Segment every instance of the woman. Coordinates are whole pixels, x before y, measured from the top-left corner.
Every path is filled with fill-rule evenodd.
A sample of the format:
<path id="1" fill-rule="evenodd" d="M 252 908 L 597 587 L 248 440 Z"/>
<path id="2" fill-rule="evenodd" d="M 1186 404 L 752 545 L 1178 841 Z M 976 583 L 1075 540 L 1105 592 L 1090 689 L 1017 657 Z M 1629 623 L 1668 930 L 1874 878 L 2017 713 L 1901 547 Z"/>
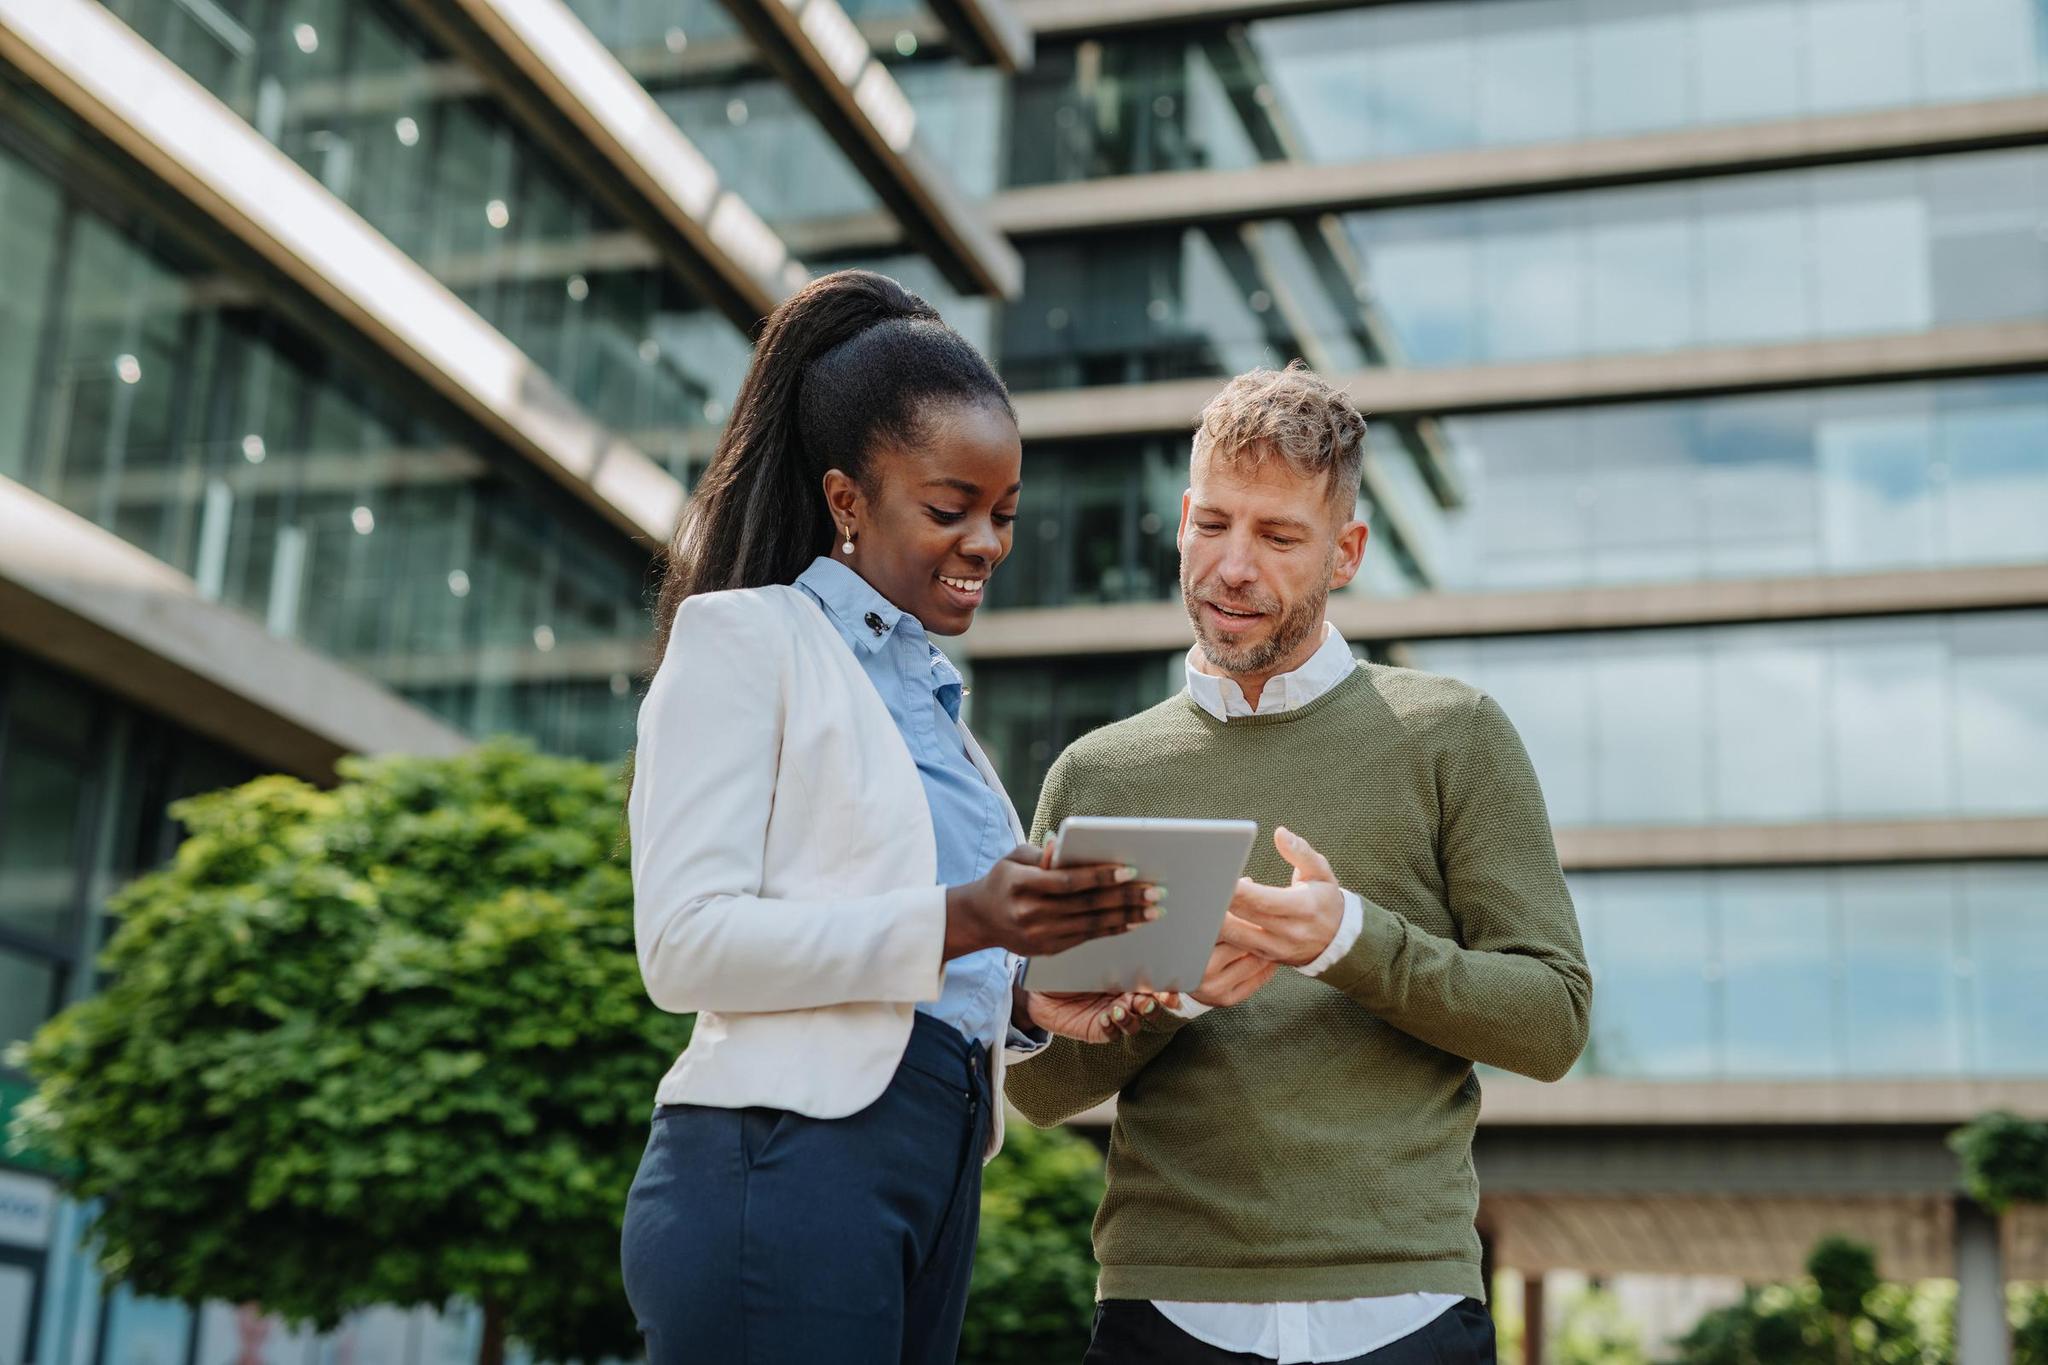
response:
<path id="1" fill-rule="evenodd" d="M 664 655 L 641 710 L 630 813 L 638 950 L 647 990 L 664 1009 L 699 1012 L 691 1044 L 661 1083 L 652 1134 L 627 1204 L 622 1252 L 625 1284 L 653 1362 L 946 1362 L 957 1352 L 977 1223 L 981 1161 L 1000 1145 L 1003 1053 L 1043 1043 L 1045 1029 L 1096 1042 L 1134 1031 L 1153 998 L 1047 996 L 1021 990 L 1021 961 L 1156 918 L 1158 893 L 1121 868 L 1044 869 L 983 754 L 959 722 L 960 677 L 928 638 L 966 630 L 1011 542 L 1022 460 L 1008 394 L 985 360 L 917 297 L 879 274 L 848 270 L 813 281 L 768 319 L 721 444 L 672 551 L 657 613 Z"/>

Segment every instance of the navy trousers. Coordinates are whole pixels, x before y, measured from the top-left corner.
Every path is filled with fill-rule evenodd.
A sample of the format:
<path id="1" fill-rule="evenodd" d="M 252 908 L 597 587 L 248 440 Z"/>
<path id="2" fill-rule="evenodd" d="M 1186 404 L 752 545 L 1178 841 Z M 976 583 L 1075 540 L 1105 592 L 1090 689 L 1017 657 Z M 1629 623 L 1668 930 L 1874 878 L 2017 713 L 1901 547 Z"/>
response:
<path id="1" fill-rule="evenodd" d="M 623 1281 L 653 1365 L 948 1365 L 956 1359 L 978 1228 L 981 1164 L 991 1111 L 987 1055 L 952 1028 L 920 1014 L 899 1070 L 880 1099 L 847 1119 L 820 1120 L 772 1109 L 731 1110 L 688 1105 L 660 1107 L 627 1203 L 622 1240 Z"/>
<path id="2" fill-rule="evenodd" d="M 1269 1358 L 1221 1350 L 1186 1334 L 1148 1301 L 1114 1300 L 1098 1304 L 1090 1346 L 1083 1365 L 1273 1365 Z M 1489 1311 L 1477 1300 L 1466 1298 L 1411 1335 L 1345 1362 L 1341 1365 L 1496 1365 L 1495 1334 Z"/>

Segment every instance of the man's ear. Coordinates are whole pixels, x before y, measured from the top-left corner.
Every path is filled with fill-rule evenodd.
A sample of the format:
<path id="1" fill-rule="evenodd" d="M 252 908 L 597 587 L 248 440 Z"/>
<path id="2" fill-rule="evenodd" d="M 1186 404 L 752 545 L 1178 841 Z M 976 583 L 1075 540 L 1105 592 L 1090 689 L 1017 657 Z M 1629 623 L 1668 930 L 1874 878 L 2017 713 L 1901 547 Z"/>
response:
<path id="1" fill-rule="evenodd" d="M 1348 586 L 1358 573 L 1369 534 L 1368 524 L 1364 520 L 1354 519 L 1347 522 L 1339 532 L 1337 543 L 1338 552 L 1329 587 L 1334 591 Z"/>

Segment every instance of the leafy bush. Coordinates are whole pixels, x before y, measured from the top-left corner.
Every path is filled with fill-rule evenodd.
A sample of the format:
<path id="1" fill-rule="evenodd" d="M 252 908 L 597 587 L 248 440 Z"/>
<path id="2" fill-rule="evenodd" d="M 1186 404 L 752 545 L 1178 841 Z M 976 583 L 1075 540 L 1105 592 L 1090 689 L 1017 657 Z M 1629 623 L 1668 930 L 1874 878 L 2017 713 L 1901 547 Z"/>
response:
<path id="1" fill-rule="evenodd" d="M 1090 1231 L 1104 1188 L 1101 1154 L 1085 1140 L 1064 1130 L 1040 1131 L 1014 1121 L 1008 1126 L 1004 1150 L 985 1170 L 979 1240 L 960 1358 L 967 1365 L 1068 1365 L 1084 1354 L 1089 1336 L 1097 1276 Z"/>
<path id="2" fill-rule="evenodd" d="M 1870 1248 L 1846 1239 L 1828 1238 L 1817 1245 L 1808 1262 L 1812 1277 L 1796 1283 L 1751 1287 L 1737 1304 L 1707 1312 L 1688 1334 L 1674 1342 L 1675 1365 L 1940 1365 L 1953 1359 L 1954 1286 L 1939 1282 L 1916 1286 L 1880 1281 Z"/>
<path id="3" fill-rule="evenodd" d="M 2048 1121 L 2024 1119 L 2008 1112 L 1996 1111 L 1985 1114 L 1950 1136 L 1949 1144 L 1962 1160 L 1965 1187 L 1971 1197 L 1991 1210 L 2002 1211 L 2016 1202 L 2048 1203 Z"/>
<path id="4" fill-rule="evenodd" d="M 100 1204 L 92 1235 L 105 1273 L 147 1296 L 256 1302 L 290 1319 L 328 1326 L 359 1306 L 472 1300 L 485 1308 L 487 1360 L 510 1334 L 548 1360 L 637 1353 L 639 1344 L 619 1280 L 617 1234 L 658 1078 L 686 1037 L 686 1022 L 655 1010 L 637 978 L 628 871 L 618 858 L 619 785 L 600 767 L 497 743 L 455 758 L 348 760 L 333 791 L 274 776 L 176 805 L 190 834 L 168 866 L 127 888 L 112 907 L 123 921 L 105 956 L 109 989 L 53 1019 L 17 1057 L 41 1084 L 16 1133 L 67 1172 L 73 1194 Z"/>
<path id="5" fill-rule="evenodd" d="M 1619 1302 L 1611 1292 L 1594 1286 L 1563 1303 L 1557 1330 L 1548 1343 L 1548 1358 L 1555 1365 L 1646 1365 L 1638 1328 L 1625 1318 Z"/>

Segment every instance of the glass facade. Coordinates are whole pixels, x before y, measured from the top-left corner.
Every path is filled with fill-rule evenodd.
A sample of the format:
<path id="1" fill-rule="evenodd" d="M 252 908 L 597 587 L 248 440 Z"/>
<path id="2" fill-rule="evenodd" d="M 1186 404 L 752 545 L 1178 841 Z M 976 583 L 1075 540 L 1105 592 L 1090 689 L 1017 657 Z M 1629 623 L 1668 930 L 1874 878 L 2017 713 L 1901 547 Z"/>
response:
<path id="1" fill-rule="evenodd" d="M 1445 589 L 1516 589 L 2048 562 L 2048 376 L 2024 376 L 1450 418 L 1443 425 L 1462 477 L 1465 505 L 1450 514 L 1416 500 Z"/>
<path id="2" fill-rule="evenodd" d="M 169 855 L 179 835 L 164 807 L 181 797 L 254 777 L 254 768 L 227 748 L 149 715 L 74 677 L 0 646 L 0 1050 L 29 1036 L 61 1005 L 91 992 L 101 912 L 112 891 Z M 20 1083 L 20 1076 L 0 1068 L 0 1085 Z"/>
<path id="3" fill-rule="evenodd" d="M 873 188 L 801 101 L 767 69 L 757 50 L 721 5 L 709 0 L 657 3 L 652 0 L 572 0 L 571 7 L 655 97 L 715 168 L 722 181 L 777 230 L 796 230 L 821 220 L 887 212 Z M 1002 74 L 952 61 L 904 60 L 919 51 L 916 31 L 934 24 L 926 10 L 899 0 L 841 3 L 884 60 L 912 106 L 917 143 L 967 199 L 981 199 L 998 189 L 1004 154 L 1007 96 Z"/>
<path id="4" fill-rule="evenodd" d="M 1322 163 L 1606 137 L 2023 95 L 2041 90 L 2048 67 L 2048 7 L 2039 0 L 1432 0 L 1040 46 L 1035 67 L 1018 81 L 1009 177 L 1017 185 L 1165 171 L 1237 168 L 1273 161 Z"/>
<path id="5" fill-rule="evenodd" d="M 522 731 L 548 747 L 612 760 L 630 743 L 632 677 L 642 665 L 646 555 L 533 470 L 462 439 L 423 399 L 290 322 L 245 281 L 216 268 L 138 204 L 105 202 L 45 164 L 37 146 L 0 140 L 0 240 L 28 265 L 0 305 L 0 475 L 32 488 L 193 577 L 199 590 L 384 681 L 473 732 Z"/>
<path id="6" fill-rule="evenodd" d="M 1239 230 L 1206 227 L 1030 242 L 1023 248 L 1032 296 L 1005 316 L 1002 363 L 1013 388 L 1051 388 L 1220 375 L 1304 355 L 1328 372 L 1374 363 L 1434 367 L 1909 333 L 1945 325 L 2030 320 L 2048 313 L 2048 240 L 2038 228 L 2048 208 L 2048 151 L 2019 150 L 1350 214 L 1341 219 L 1347 251 L 1334 251 L 1312 223 L 1267 233 L 1264 242 L 1290 244 L 1293 255 L 1251 251 Z"/>
<path id="7" fill-rule="evenodd" d="M 1575 1075 L 1650 1079 L 1890 1079 L 1944 1076 L 2040 1076 L 2048 1066 L 2048 905 L 2048 863 L 2018 862 L 1857 868 L 1578 873 L 1570 879 L 1595 980 L 1591 1041 Z"/>
<path id="8" fill-rule="evenodd" d="M 710 314 L 670 272 L 656 266 L 652 244 L 617 219 L 579 176 L 546 151 L 488 93 L 483 82 L 449 57 L 397 5 L 381 0 L 264 0 L 186 5 L 157 0 L 106 0 L 111 9 L 514 342 L 596 419 L 639 440 L 650 454 L 679 466 L 693 445 L 687 431 L 717 425 L 747 363 L 745 340 L 724 318 Z"/>
<path id="9" fill-rule="evenodd" d="M 1182 686 L 1183 652 L 1170 655 L 1132 655 L 1085 659 L 984 662 L 973 665 L 970 721 L 1028 827 L 1044 775 L 1060 752 L 1083 734 L 1147 708 Z"/>
<path id="10" fill-rule="evenodd" d="M 1473 683 L 1495 696 L 1516 724 L 1542 780 L 1552 819 L 1558 826 L 1640 826 L 2048 814 L 2048 611 L 2025 611 L 1410 643 L 1402 661 Z"/>

